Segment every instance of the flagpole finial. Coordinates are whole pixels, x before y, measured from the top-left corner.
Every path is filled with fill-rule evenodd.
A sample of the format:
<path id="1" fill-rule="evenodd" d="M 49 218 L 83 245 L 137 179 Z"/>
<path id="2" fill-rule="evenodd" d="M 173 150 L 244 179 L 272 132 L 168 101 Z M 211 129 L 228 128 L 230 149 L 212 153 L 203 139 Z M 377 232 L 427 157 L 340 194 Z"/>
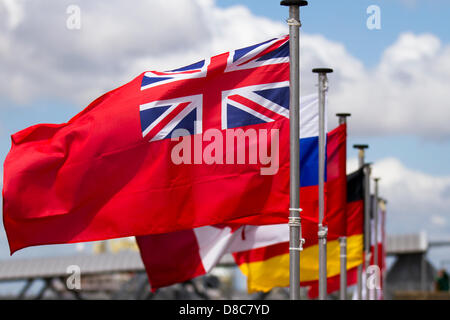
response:
<path id="1" fill-rule="evenodd" d="M 308 4 L 308 2 L 307 1 L 299 0 L 282 0 L 280 3 L 280 5 L 285 6 L 294 6 L 292 5 L 299 6 L 307 6 Z"/>
<path id="2" fill-rule="evenodd" d="M 366 144 L 355 144 L 354 143 L 353 148 L 360 149 L 366 149 L 370 147 Z"/>
<path id="3" fill-rule="evenodd" d="M 349 113 L 336 113 L 337 118 L 338 116 L 339 122 L 340 125 L 348 123 L 347 122 L 347 117 L 349 117 L 352 115 Z"/>
<path id="4" fill-rule="evenodd" d="M 311 72 L 316 73 L 323 73 L 327 74 L 328 73 L 332 73 L 333 71 L 333 69 L 329 68 L 315 68 L 311 70 L 313 71 Z"/>

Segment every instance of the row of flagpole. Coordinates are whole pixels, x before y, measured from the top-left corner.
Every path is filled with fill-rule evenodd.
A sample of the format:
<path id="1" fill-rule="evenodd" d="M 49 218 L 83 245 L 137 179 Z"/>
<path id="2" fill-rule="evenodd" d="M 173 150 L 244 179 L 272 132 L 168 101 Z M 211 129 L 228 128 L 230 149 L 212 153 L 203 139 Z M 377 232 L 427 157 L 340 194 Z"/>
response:
<path id="1" fill-rule="evenodd" d="M 300 39 L 300 7 L 308 5 L 308 1 L 296 0 L 283 0 L 279 4 L 289 7 L 289 18 L 287 22 L 289 27 L 290 45 L 290 158 L 290 187 L 289 242 L 290 264 L 289 263 L 290 281 L 289 293 L 291 301 L 300 299 L 300 253 L 303 249 L 303 242 L 301 229 L 300 186 L 300 152 L 299 148 L 300 128 L 300 55 L 299 49 Z M 324 187 L 325 165 L 325 102 L 328 83 L 326 75 L 334 70 L 327 68 L 314 68 L 313 72 L 318 74 L 319 100 L 319 217 L 318 230 L 319 252 L 319 299 L 324 301 L 327 297 L 327 228 L 323 225 L 324 213 Z M 365 272 L 369 266 L 371 256 L 370 225 L 370 188 L 371 164 L 365 162 L 365 150 L 369 146 L 360 144 L 352 146 L 359 150 L 359 168 L 364 168 L 364 254 L 363 265 L 358 266 L 357 273 L 358 280 L 357 285 L 357 298 L 362 299 L 363 282 L 367 284 Z M 340 247 L 340 299 L 344 301 L 347 297 L 347 237 L 339 237 Z M 378 184 L 379 178 L 375 178 L 375 191 L 374 212 L 375 234 L 377 234 L 378 222 Z M 345 124 L 349 113 L 338 113 L 339 124 Z M 378 266 L 379 253 L 376 239 L 374 249 L 374 264 Z"/>
<path id="2" fill-rule="evenodd" d="M 370 194 L 367 194 L 367 187 L 370 182 L 367 178 L 367 173 L 371 171 L 366 169 L 369 167 L 365 163 L 365 151 L 368 147 L 368 145 L 361 144 L 359 145 L 354 145 L 353 147 L 359 150 L 358 154 L 358 158 L 359 168 L 364 168 L 364 173 L 365 178 L 364 183 L 365 187 L 364 202 L 366 204 L 367 199 L 370 197 Z M 366 271 L 365 265 L 358 265 L 357 284 L 357 295 L 358 299 L 362 299 L 363 281 L 362 279 L 363 275 L 363 266 Z M 364 261 L 367 261 L 368 252 L 365 250 L 369 250 L 368 247 L 368 237 L 366 236 L 364 238 L 364 257 L 365 257 Z M 367 212 L 364 208 L 364 235 L 368 235 L 367 234 L 368 228 Z M 365 208 L 368 206 L 365 204 Z"/>

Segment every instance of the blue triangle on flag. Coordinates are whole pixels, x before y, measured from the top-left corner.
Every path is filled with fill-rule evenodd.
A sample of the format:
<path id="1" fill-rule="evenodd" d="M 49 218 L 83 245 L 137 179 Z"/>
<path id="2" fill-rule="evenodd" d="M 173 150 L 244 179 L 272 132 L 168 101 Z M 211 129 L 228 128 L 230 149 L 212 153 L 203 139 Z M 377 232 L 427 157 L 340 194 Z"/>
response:
<path id="1" fill-rule="evenodd" d="M 163 139 L 169 138 L 182 136 L 187 135 L 191 135 L 195 134 L 195 121 L 197 120 L 197 116 L 196 109 L 194 109 L 187 115 L 176 125 L 172 131 L 168 133 L 168 135 Z M 172 135 L 176 129 L 183 129 L 188 131 L 190 133 L 184 134 L 176 134 Z"/>
<path id="2" fill-rule="evenodd" d="M 268 53 L 257 59 L 257 61 L 262 61 L 275 58 L 288 57 L 289 55 L 289 42 L 286 42 L 286 43 L 282 45 L 278 48 L 275 50 Z"/>
<path id="3" fill-rule="evenodd" d="M 172 77 L 148 77 L 144 76 L 142 80 L 141 87 L 151 84 L 161 81 L 168 80 L 168 79 L 172 79 Z"/>
<path id="4" fill-rule="evenodd" d="M 289 86 L 284 87 L 268 89 L 263 90 L 255 91 L 255 93 L 281 106 L 287 109 L 289 109 L 289 99 L 290 95 Z"/>
<path id="5" fill-rule="evenodd" d="M 202 60 L 195 63 L 191 64 L 190 65 L 175 69 L 169 71 L 173 72 L 182 71 L 186 71 L 195 69 L 199 69 L 203 67 L 205 63 L 205 60 Z"/>
<path id="6" fill-rule="evenodd" d="M 235 51 L 233 58 L 233 62 L 234 62 L 246 54 L 259 46 L 260 46 L 273 40 L 273 39 L 266 41 L 261 43 L 244 48 L 236 50 Z"/>
<path id="7" fill-rule="evenodd" d="M 251 114 L 233 106 L 229 104 L 227 104 L 227 128 L 234 128 L 242 126 L 258 124 L 262 123 L 266 123 L 267 122 Z"/>
<path id="8" fill-rule="evenodd" d="M 144 130 L 149 126 L 160 116 L 171 106 L 159 106 L 161 107 L 156 107 L 143 110 L 140 111 L 140 118 L 142 131 L 146 131 Z"/>

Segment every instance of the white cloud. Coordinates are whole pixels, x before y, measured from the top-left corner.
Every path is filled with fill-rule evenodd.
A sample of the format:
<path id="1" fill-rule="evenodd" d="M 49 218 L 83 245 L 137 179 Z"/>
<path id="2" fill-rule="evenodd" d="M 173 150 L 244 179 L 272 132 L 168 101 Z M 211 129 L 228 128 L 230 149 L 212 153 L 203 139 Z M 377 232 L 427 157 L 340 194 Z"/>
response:
<path id="1" fill-rule="evenodd" d="M 13 29 L 19 25 L 22 22 L 23 18 L 23 9 L 20 3 L 18 2 L 22 0 L 4 0 L 0 1 L 0 14 L 5 14 L 9 17 L 3 21 L 6 21 L 6 25 L 9 29 Z"/>
<path id="2" fill-rule="evenodd" d="M 356 158 L 349 158 L 351 159 L 347 159 L 347 174 L 348 174 L 358 169 L 359 163 L 358 159 Z"/>
<path id="3" fill-rule="evenodd" d="M 450 127 L 447 122 L 450 117 L 450 110 L 446 106 L 450 97 L 446 83 L 450 80 L 450 46 L 444 45 L 434 36 L 429 34 L 417 35 L 406 33 L 401 35 L 397 41 L 385 51 L 378 66 L 372 70 L 365 70 L 353 79 L 341 79 L 336 85 L 336 89 L 330 92 L 330 104 L 332 111 L 345 110 L 352 112 L 352 127 L 356 133 L 377 135 L 384 134 L 408 134 L 426 137 L 444 138 L 450 136 Z M 337 71 L 345 72 L 350 66 L 340 63 Z"/>
<path id="4" fill-rule="evenodd" d="M 134 1 L 132 7 L 124 0 L 98 1 L 80 0 L 40 1 L 22 0 L 15 2 L 14 9 L 0 11 L 0 95 L 22 102 L 38 98 L 52 98 L 73 100 L 82 107 L 101 94 L 128 81 L 146 69 L 167 70 L 196 61 L 201 58 L 261 41 L 287 32 L 285 21 L 275 21 L 253 15 L 245 6 L 217 7 L 213 0 L 188 0 L 177 2 L 158 0 L 146 0 Z M 322 36 L 302 33 L 301 70 L 302 94 L 315 91 L 316 77 L 310 72 L 313 67 L 328 66 L 336 71 L 330 76 L 329 115 L 342 111 L 352 112 L 351 126 L 353 135 L 409 134 L 423 137 L 442 138 L 450 137 L 450 116 L 448 83 L 450 79 L 450 45 L 442 43 L 435 35 L 404 33 L 383 53 L 379 65 L 369 69 L 358 59 L 350 55 L 343 44 L 329 40 Z M 81 8 L 81 30 L 67 30 L 66 25 L 66 7 L 72 3 Z M 10 24 L 1 21 L 15 21 L 13 29 Z M 0 0 L 0 4 L 13 3 L 6 0 Z M 336 119 L 330 116 L 332 126 Z"/>
<path id="5" fill-rule="evenodd" d="M 372 177 L 380 177 L 379 186 L 380 196 L 388 200 L 387 207 L 388 231 L 393 233 L 427 231 L 430 236 L 450 234 L 450 229 L 447 222 L 450 217 L 450 176 L 436 176 L 430 175 L 408 168 L 396 158 L 386 158 L 376 162 L 373 166 L 372 173 Z M 348 166 L 350 171 L 356 169 L 357 165 L 357 159 L 350 159 Z"/>
<path id="6" fill-rule="evenodd" d="M 131 7 L 127 1 L 120 0 L 102 1 L 79 0 L 75 1 L 64 0 L 60 1 L 41 0 L 20 2 L 25 17 L 12 31 L 1 25 L 6 13 L 0 16 L 0 94 L 21 102 L 40 97 L 62 98 L 86 104 L 99 95 L 130 80 L 145 70 L 166 70 L 185 65 L 214 54 L 251 44 L 285 33 L 287 29 L 282 22 L 277 23 L 265 18 L 255 17 L 249 10 L 242 6 L 235 6 L 228 9 L 220 9 L 215 6 L 213 1 L 199 0 L 190 0 L 173 2 L 161 0 L 134 1 Z M 66 28 L 66 20 L 69 16 L 66 12 L 67 5 L 77 4 L 81 12 L 81 30 L 70 30 Z"/>

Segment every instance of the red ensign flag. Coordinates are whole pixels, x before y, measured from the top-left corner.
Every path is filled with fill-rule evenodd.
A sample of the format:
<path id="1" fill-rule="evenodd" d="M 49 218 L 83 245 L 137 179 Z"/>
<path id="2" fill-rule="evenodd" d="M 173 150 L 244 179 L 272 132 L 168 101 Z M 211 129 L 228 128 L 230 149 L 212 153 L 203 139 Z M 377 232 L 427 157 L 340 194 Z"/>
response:
<path id="1" fill-rule="evenodd" d="M 254 215 L 268 217 L 265 223 L 281 223 L 287 221 L 289 189 L 289 45 L 288 36 L 215 56 L 179 69 L 163 72 L 152 71 L 144 73 L 125 85 L 100 97 L 67 123 L 35 125 L 13 135 L 11 149 L 4 163 L 3 218 L 11 252 L 33 245 L 90 241 L 129 236 L 165 233 L 207 225 L 214 225 Z"/>

